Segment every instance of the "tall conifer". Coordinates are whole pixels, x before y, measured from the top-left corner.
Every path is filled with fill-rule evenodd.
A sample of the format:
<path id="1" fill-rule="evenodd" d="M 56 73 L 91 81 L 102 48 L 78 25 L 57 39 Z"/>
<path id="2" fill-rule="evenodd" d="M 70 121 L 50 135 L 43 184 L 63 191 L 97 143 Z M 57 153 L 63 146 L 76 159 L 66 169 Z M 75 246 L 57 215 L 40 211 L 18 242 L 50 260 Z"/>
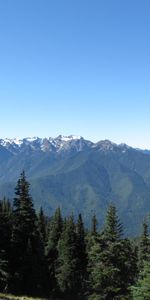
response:
<path id="1" fill-rule="evenodd" d="M 144 221 L 143 226 L 143 230 L 140 240 L 139 251 L 139 255 L 140 267 L 141 269 L 144 265 L 144 262 L 148 261 L 149 259 L 150 261 L 150 239 L 148 231 L 148 226 L 147 222 Z"/>
<path id="2" fill-rule="evenodd" d="M 25 172 L 23 171 L 17 183 L 15 191 L 15 196 L 13 206 L 13 221 L 12 244 L 12 257 L 11 261 L 12 281 L 12 289 L 16 292 L 21 293 L 25 293 L 33 295 L 42 292 L 42 286 L 43 280 L 42 278 L 44 262 L 44 250 L 41 243 L 37 225 L 37 219 L 33 205 L 33 202 L 29 192 L 29 184 L 26 179 Z"/>
<path id="3" fill-rule="evenodd" d="M 11 222 L 11 208 L 10 203 L 8 200 L 4 199 L 1 201 L 0 202 L 0 291 L 7 291 L 9 287 L 9 283 L 10 263 L 10 258 L 11 246 L 10 248 L 11 240 L 12 225 Z"/>
<path id="4" fill-rule="evenodd" d="M 74 222 L 73 217 L 72 215 L 67 221 L 65 226 L 58 244 L 58 262 L 57 277 L 58 283 L 62 298 L 67 300 L 68 299 L 78 299 L 78 279 L 77 264 L 78 266 L 77 259 L 77 252 L 76 235 Z"/>
<path id="5" fill-rule="evenodd" d="M 60 208 L 56 209 L 55 213 L 50 222 L 50 225 L 48 239 L 46 249 L 46 257 L 48 266 L 49 278 L 49 286 L 53 294 L 56 294 L 58 289 L 56 275 L 56 271 L 58 259 L 58 250 L 57 248 L 59 240 L 60 239 L 63 227 L 63 221 Z"/>
<path id="6" fill-rule="evenodd" d="M 84 226 L 81 213 L 79 214 L 76 227 L 76 237 L 77 255 L 77 264 L 78 282 L 78 286 L 79 294 L 83 295 L 86 287 L 87 271 L 87 253 L 86 248 L 85 233 Z"/>

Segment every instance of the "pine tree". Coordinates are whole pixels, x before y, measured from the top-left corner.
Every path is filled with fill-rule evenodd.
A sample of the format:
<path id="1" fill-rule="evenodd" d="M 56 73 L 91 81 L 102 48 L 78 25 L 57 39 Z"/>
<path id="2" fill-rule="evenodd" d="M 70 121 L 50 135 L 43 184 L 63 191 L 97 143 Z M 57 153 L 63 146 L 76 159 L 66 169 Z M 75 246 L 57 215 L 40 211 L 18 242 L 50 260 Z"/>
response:
<path id="1" fill-rule="evenodd" d="M 91 231 L 91 233 L 94 237 L 97 233 L 97 227 L 98 223 L 95 213 L 92 218 Z"/>
<path id="2" fill-rule="evenodd" d="M 57 251 L 57 244 L 61 235 L 63 226 L 63 222 L 61 214 L 61 211 L 59 207 L 55 212 L 55 213 L 51 220 L 50 224 L 48 240 L 47 247 L 47 255 L 49 255 L 49 252 L 53 251 Z"/>
<path id="3" fill-rule="evenodd" d="M 44 246 L 45 246 L 45 245 L 47 241 L 47 222 L 42 208 L 41 206 L 40 211 L 38 215 L 38 226 L 41 240 Z"/>
<path id="4" fill-rule="evenodd" d="M 72 215 L 68 220 L 67 219 L 66 225 L 63 231 L 60 239 L 58 243 L 58 259 L 57 278 L 59 287 L 61 294 L 62 299 L 66 299 L 64 300 L 71 299 L 78 299 L 78 283 L 77 262 L 77 251 L 76 238 L 75 227 Z"/>
<path id="5" fill-rule="evenodd" d="M 87 272 L 87 254 L 86 250 L 85 233 L 84 226 L 81 214 L 79 214 L 76 227 L 76 236 L 77 254 L 77 263 L 78 281 L 78 285 L 79 295 L 80 293 L 83 297 L 85 290 L 86 286 Z"/>
<path id="6" fill-rule="evenodd" d="M 141 273 L 140 273 L 138 281 L 136 285 L 132 287 L 132 292 L 133 300 L 149 300 L 150 298 L 150 262 L 145 262 L 144 265 L 144 267 Z"/>
<path id="7" fill-rule="evenodd" d="M 91 296 L 90 299 L 98 299 L 102 293 L 102 291 L 104 284 L 103 275 L 102 273 L 103 269 L 101 256 L 103 255 L 103 251 L 106 249 L 106 245 L 104 240 L 103 240 L 99 234 L 96 237 L 96 238 L 90 235 L 89 237 L 90 241 L 90 245 L 88 249 L 88 272 L 89 276 L 88 283 L 88 292 Z"/>
<path id="8" fill-rule="evenodd" d="M 0 203 L 0 249 L 0 292 L 8 290 L 9 283 L 10 263 L 10 255 L 11 247 L 10 249 L 11 234 L 11 230 L 12 226 L 11 221 L 11 209 L 10 202 L 4 198 Z"/>
<path id="9" fill-rule="evenodd" d="M 33 295 L 42 292 L 42 287 L 44 270 L 43 269 L 45 265 L 44 262 L 44 250 L 41 242 L 37 224 L 37 219 L 33 205 L 33 202 L 29 192 L 29 184 L 26 179 L 25 172 L 23 171 L 17 183 L 15 193 L 16 195 L 14 199 L 13 208 L 13 221 L 12 244 L 11 271 L 12 273 L 11 287 L 14 292 L 21 293 L 29 294 Z"/>
<path id="10" fill-rule="evenodd" d="M 107 211 L 105 225 L 104 234 L 105 236 L 108 241 L 113 242 L 118 240 L 122 237 L 123 231 L 122 224 L 121 224 L 117 215 L 116 208 L 114 205 L 110 204 L 110 205 Z"/>
<path id="11" fill-rule="evenodd" d="M 137 271 L 137 260 L 136 253 L 133 248 L 129 240 L 121 239 L 122 233 L 122 226 L 117 216 L 115 207 L 111 205 L 108 210 L 106 217 L 105 229 L 102 233 L 95 238 L 92 246 L 89 253 L 89 268 L 91 287 L 91 294 L 99 299 L 109 299 L 107 300 L 115 299 L 115 297 L 121 297 L 128 294 L 128 288 L 134 283 L 135 275 Z"/>
<path id="12" fill-rule="evenodd" d="M 49 277 L 49 286 L 51 290 L 54 295 L 57 293 L 58 286 L 57 285 L 56 272 L 58 256 L 58 250 L 57 248 L 59 240 L 60 239 L 63 227 L 63 221 L 60 208 L 56 209 L 55 213 L 50 222 L 50 226 L 49 231 L 48 240 L 46 248 L 46 255 L 48 267 Z"/>
<path id="13" fill-rule="evenodd" d="M 148 225 L 145 221 L 143 224 L 143 232 L 140 240 L 139 253 L 139 260 L 140 268 L 141 270 L 144 265 L 144 262 L 148 261 L 149 259 L 150 261 L 150 240 L 148 232 Z"/>

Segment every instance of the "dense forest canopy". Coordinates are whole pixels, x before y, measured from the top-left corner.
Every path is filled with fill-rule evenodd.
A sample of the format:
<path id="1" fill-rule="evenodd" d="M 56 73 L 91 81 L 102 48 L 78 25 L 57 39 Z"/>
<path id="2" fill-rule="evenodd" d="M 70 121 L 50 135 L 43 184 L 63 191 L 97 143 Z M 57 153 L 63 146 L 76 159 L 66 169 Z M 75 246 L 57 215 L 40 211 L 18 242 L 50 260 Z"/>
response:
<path id="1" fill-rule="evenodd" d="M 102 229 L 98 229 L 98 220 L 94 214 L 91 218 L 91 229 L 85 228 L 81 213 L 75 221 L 73 214 L 64 219 L 59 206 L 51 217 L 45 216 L 42 207 L 38 213 L 35 211 L 32 198 L 30 194 L 30 185 L 27 180 L 24 172 L 22 172 L 15 189 L 15 197 L 12 206 L 6 198 L 0 201 L 0 292 L 12 292 L 17 295 L 27 295 L 57 299 L 75 300 L 80 299 L 96 300 L 105 299 L 111 300 L 114 299 L 150 299 L 150 240 L 148 230 L 148 217 L 143 223 L 143 230 L 142 235 L 138 238 L 133 240 L 124 237 L 124 230 L 117 214 L 117 210 L 113 203 L 109 205 Z"/>

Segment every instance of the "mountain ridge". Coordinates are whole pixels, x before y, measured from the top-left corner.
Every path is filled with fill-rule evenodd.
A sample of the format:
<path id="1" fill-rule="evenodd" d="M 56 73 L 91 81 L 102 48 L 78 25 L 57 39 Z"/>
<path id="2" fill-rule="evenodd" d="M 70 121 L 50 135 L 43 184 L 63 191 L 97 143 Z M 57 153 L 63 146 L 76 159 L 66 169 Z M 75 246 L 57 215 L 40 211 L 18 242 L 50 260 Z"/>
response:
<path id="1" fill-rule="evenodd" d="M 103 222 L 106 210 L 109 202 L 114 202 L 118 209 L 121 219 L 127 228 L 127 234 L 134 235 L 138 234 L 140 229 L 141 224 L 145 215 L 150 212 L 150 153 L 140 149 L 133 148 L 125 144 L 116 144 L 108 140 L 100 141 L 96 143 L 86 140 L 80 136 L 64 136 L 60 135 L 55 138 L 25 138 L 21 140 L 17 139 L 0 139 L 0 197 L 6 196 L 13 200 L 14 192 L 14 188 L 23 168 L 31 185 L 31 191 L 37 210 L 41 205 L 48 214 L 53 213 L 57 206 L 61 207 L 65 216 L 71 212 L 77 213 L 81 212 L 84 216 L 85 222 L 88 226 L 93 213 L 96 213 L 100 224 Z"/>
<path id="2" fill-rule="evenodd" d="M 146 149 L 145 150 L 134 148 L 124 143 L 118 144 L 114 143 L 107 139 L 96 142 L 95 143 L 89 140 L 84 139 L 82 136 L 71 135 L 67 136 L 60 135 L 54 138 L 50 137 L 46 138 L 34 137 L 28 137 L 20 139 L 18 138 L 10 138 L 0 139 L 0 145 L 5 148 L 11 152 L 14 149 L 21 150 L 23 146 L 30 146 L 36 149 L 44 151 L 49 150 L 56 150 L 58 153 L 64 146 L 65 145 L 73 143 L 80 143 L 80 146 L 83 142 L 85 143 L 90 147 L 95 147 L 99 146 L 105 150 L 113 150 L 114 147 L 127 148 L 132 148 L 141 151 L 150 151 Z M 82 148 L 78 150 L 82 150 Z"/>

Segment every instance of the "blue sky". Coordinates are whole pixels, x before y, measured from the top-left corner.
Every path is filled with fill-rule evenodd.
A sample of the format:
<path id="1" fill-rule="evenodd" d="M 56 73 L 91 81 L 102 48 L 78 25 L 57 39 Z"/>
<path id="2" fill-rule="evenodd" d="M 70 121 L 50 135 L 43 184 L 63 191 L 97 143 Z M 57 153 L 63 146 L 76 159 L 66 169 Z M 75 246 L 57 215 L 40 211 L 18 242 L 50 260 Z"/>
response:
<path id="1" fill-rule="evenodd" d="M 13 137 L 38 136 L 43 137 L 74 134 L 81 135 L 88 139 L 95 141 L 103 139 L 109 139 L 118 143 L 124 142 L 132 146 L 150 149 L 150 0 L 144 0 L 32 0 L 0 0 L 0 105 L 1 109 L 0 120 L 0 138 Z"/>

